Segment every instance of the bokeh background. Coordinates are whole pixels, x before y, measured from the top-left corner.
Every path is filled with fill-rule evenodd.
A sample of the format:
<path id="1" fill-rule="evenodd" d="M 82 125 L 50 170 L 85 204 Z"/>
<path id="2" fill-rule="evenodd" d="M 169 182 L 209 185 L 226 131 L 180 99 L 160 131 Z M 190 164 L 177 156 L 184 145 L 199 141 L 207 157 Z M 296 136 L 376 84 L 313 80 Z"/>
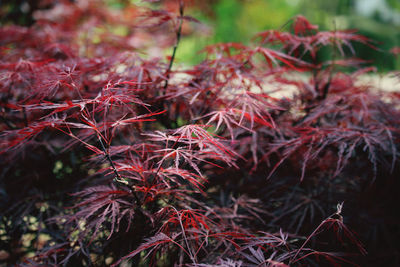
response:
<path id="1" fill-rule="evenodd" d="M 360 33 L 376 41 L 380 51 L 373 51 L 367 47 L 356 46 L 358 57 L 373 60 L 380 71 L 386 71 L 400 68 L 400 60 L 388 52 L 393 46 L 400 46 L 400 0 L 261 0 L 189 0 L 185 13 L 201 21 L 201 25 L 194 26 L 188 23 L 184 28 L 184 34 L 178 51 L 177 62 L 192 64 L 200 62 L 204 56 L 200 53 L 193 53 L 200 50 L 206 45 L 219 42 L 237 42 L 248 43 L 255 33 L 270 29 L 276 29 L 289 30 L 285 26 L 288 21 L 296 15 L 301 14 L 305 16 L 314 24 L 318 24 L 321 30 L 348 29 L 358 29 Z M 49 8 L 56 2 L 61 2 L 62 0 L 2 0 L 0 6 L 1 24 L 15 23 L 23 25 L 30 25 L 34 23 L 37 10 Z M 173 0 L 165 1 L 117 0 L 103 0 L 109 8 L 118 10 L 130 8 L 135 5 L 141 6 L 158 7 L 163 4 L 170 9 L 174 8 Z M 122 27 L 114 30 L 123 35 L 125 31 Z M 78 0 L 64 0 L 73 2 Z M 170 53 L 166 49 L 165 53 Z"/>

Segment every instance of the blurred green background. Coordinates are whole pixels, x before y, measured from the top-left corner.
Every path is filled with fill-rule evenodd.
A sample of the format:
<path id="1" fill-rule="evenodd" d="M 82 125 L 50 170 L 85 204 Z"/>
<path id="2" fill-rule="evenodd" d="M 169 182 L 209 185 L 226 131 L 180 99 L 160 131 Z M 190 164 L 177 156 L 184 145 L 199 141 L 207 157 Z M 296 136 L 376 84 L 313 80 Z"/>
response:
<path id="1" fill-rule="evenodd" d="M 192 62 L 199 62 L 203 58 L 198 55 L 193 55 L 193 51 L 201 49 L 205 45 L 218 42 L 239 42 L 248 43 L 253 35 L 258 32 L 270 29 L 278 29 L 289 30 L 287 26 L 283 27 L 290 19 L 299 14 L 305 15 L 313 24 L 319 25 L 319 30 L 350 29 L 358 29 L 359 33 L 374 40 L 381 51 L 375 51 L 365 46 L 355 44 L 358 57 L 369 60 L 373 60 L 380 71 L 400 69 L 400 60 L 395 58 L 389 51 L 393 46 L 400 46 L 400 0 L 216 0 L 209 1 L 211 12 L 207 13 L 198 9 L 190 10 L 191 14 L 210 27 L 212 34 L 205 38 L 200 39 L 194 35 L 183 40 L 178 53 L 178 60 L 183 61 L 188 60 Z"/>
<path id="2" fill-rule="evenodd" d="M 314 24 L 318 24 L 321 30 L 346 29 L 358 29 L 360 33 L 376 41 L 381 51 L 376 51 L 361 45 L 356 45 L 357 55 L 364 59 L 373 60 L 380 71 L 400 69 L 400 60 L 388 52 L 393 46 L 400 46 L 400 0 L 185 0 L 188 4 L 185 13 L 201 21 L 202 25 L 190 25 L 188 32 L 184 34 L 179 47 L 177 57 L 177 63 L 194 64 L 200 62 L 204 55 L 194 52 L 200 50 L 206 45 L 221 42 L 238 42 L 249 43 L 253 34 L 270 29 L 280 29 L 285 23 L 296 15 L 301 14 L 305 16 Z M 28 25 L 33 23 L 32 14 L 35 8 L 43 8 L 37 3 L 41 0 L 3 0 L 0 8 L 2 24 L 11 22 Z M 172 7 L 175 0 L 154 1 L 150 3 L 140 0 L 103 0 L 112 9 L 122 9 L 133 4 L 157 8 Z M 89 0 L 66 0 L 72 2 L 87 1 Z M 44 1 L 56 4 L 57 0 Z M 165 54 L 171 53 L 167 48 Z M 289 30 L 287 26 L 282 30 Z"/>

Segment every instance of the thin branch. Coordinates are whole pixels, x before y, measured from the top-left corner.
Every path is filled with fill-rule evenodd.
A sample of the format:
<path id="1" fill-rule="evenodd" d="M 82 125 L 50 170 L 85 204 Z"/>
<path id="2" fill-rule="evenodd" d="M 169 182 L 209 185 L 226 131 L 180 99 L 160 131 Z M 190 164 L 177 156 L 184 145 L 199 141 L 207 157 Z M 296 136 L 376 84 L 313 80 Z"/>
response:
<path id="1" fill-rule="evenodd" d="M 107 159 L 111 166 L 116 177 L 117 178 L 113 180 L 119 183 L 121 183 L 125 185 L 129 185 L 123 181 L 125 180 L 121 177 L 121 176 L 117 170 L 115 165 L 111 158 L 111 157 L 106 148 L 100 136 L 98 134 L 97 136 L 99 141 L 101 145 L 101 148 L 104 153 L 106 159 Z M 140 199 L 134 190 L 131 190 L 131 192 L 135 199 L 138 206 L 140 207 L 141 205 Z"/>
<path id="2" fill-rule="evenodd" d="M 22 107 L 22 111 L 21 109 L 23 115 L 25 127 L 28 127 L 29 124 L 28 121 L 25 107 Z"/>
<path id="3" fill-rule="evenodd" d="M 330 87 L 335 70 L 335 61 L 337 57 L 337 53 L 336 48 L 337 50 L 336 43 L 337 42 L 333 42 L 332 55 L 332 64 L 328 80 L 324 87 L 323 86 L 322 92 L 318 92 L 320 93 L 320 98 L 321 100 L 325 100 L 329 92 Z M 337 29 L 336 22 L 337 21 L 333 20 L 334 30 L 335 35 L 336 35 Z"/>
<path id="4" fill-rule="evenodd" d="M 179 0 L 179 13 L 180 15 L 179 20 L 179 24 L 178 28 L 176 32 L 176 40 L 173 50 L 166 73 L 166 77 L 165 84 L 163 88 L 164 94 L 168 86 L 169 82 L 170 74 L 175 58 L 177 49 L 179 45 L 181 37 L 183 20 L 184 10 L 184 4 L 183 0 Z"/>
<path id="5" fill-rule="evenodd" d="M 337 221 L 343 221 L 342 215 L 341 214 L 343 205 L 343 201 L 342 203 L 337 204 L 337 211 L 331 215 L 321 222 L 317 228 L 310 234 L 302 245 L 298 250 L 297 248 L 296 254 L 290 259 L 289 264 L 293 263 L 293 262 L 297 261 L 296 258 L 299 254 L 304 248 L 307 243 L 311 240 L 311 238 L 318 234 L 319 230 L 330 220 L 333 219 Z M 334 219 L 334 217 L 338 217 L 340 219 Z"/>

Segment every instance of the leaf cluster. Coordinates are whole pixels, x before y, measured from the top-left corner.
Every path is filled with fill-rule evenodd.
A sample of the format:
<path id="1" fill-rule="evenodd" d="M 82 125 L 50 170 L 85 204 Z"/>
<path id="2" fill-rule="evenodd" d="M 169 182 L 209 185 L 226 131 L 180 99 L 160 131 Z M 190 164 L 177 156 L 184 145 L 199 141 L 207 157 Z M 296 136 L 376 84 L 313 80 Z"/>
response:
<path id="1" fill-rule="evenodd" d="M 300 15 L 290 22 L 291 30 L 287 32 L 271 30 L 257 34 L 251 44 L 227 43 L 208 46 L 203 50 L 206 60 L 192 67 L 174 67 L 174 55 L 166 60 L 143 56 L 135 45 L 145 49 L 153 40 L 144 38 L 131 41 L 145 31 L 160 39 L 167 37 L 174 46 L 173 55 L 179 47 L 182 25 L 199 22 L 183 14 L 186 6 L 194 3 L 177 0 L 178 12 L 133 7 L 115 14 L 108 11 L 97 1 L 89 1 L 86 5 L 62 1 L 52 9 L 40 13 L 40 19 L 32 27 L 4 26 L 0 29 L 0 87 L 1 215 L 0 220 L 1 250 L 7 252 L 6 264 L 25 266 L 51 265 L 80 266 L 98 266 L 128 264 L 139 266 L 299 266 L 398 264 L 398 259 L 391 254 L 400 252 L 395 237 L 399 232 L 396 214 L 399 130 L 399 93 L 381 91 L 371 85 L 358 83 L 358 77 L 374 69 L 361 66 L 367 62 L 356 58 L 352 43 L 358 42 L 376 49 L 372 41 L 354 31 L 321 31 Z M 129 29 L 124 37 L 103 30 L 114 25 L 123 25 Z M 319 52 L 325 48 L 332 50 L 332 59 L 320 60 Z M 385 235 L 389 230 L 396 235 Z"/>

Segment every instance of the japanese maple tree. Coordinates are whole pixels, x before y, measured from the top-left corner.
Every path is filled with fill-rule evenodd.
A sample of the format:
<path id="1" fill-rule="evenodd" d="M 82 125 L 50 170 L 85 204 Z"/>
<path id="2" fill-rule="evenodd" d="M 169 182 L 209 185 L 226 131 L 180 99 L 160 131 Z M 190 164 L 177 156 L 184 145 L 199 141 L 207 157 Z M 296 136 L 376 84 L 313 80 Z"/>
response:
<path id="1" fill-rule="evenodd" d="M 297 266 L 398 265 L 399 220 L 397 215 L 399 159 L 399 93 L 383 91 L 371 85 L 358 83 L 358 76 L 376 70 L 370 63 L 358 58 L 353 43 L 359 43 L 378 50 L 374 42 L 352 30 L 322 31 L 301 15 L 293 18 L 283 31 L 269 30 L 257 34 L 250 44 L 232 43 L 213 44 L 202 49 L 206 60 L 195 66 L 177 66 L 175 60 L 184 26 L 200 22 L 184 13 L 197 1 L 163 1 L 158 9 L 130 5 L 126 9 L 109 11 L 102 1 L 58 1 L 52 8 L 35 12 L 36 22 L 30 27 L 9 25 L 0 27 L 1 167 L 1 194 L 0 249 L 8 255 L 3 260 L 6 265 L 33 266 L 102 266 L 123 264 L 134 266 Z M 170 46 L 172 50 L 165 59 L 150 56 L 155 45 L 161 49 Z M 121 35 L 109 29 L 125 26 L 126 33 Z M 330 51 L 331 58 L 320 57 L 323 49 Z"/>

